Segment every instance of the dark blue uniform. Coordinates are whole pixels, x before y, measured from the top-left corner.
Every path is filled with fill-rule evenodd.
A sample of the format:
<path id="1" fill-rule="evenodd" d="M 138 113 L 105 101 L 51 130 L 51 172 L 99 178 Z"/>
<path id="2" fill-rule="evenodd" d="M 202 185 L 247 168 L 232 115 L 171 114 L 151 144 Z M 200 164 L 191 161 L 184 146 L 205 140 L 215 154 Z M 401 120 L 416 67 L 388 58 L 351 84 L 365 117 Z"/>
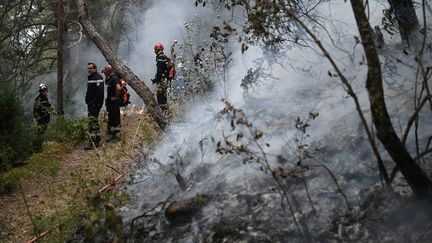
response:
<path id="1" fill-rule="evenodd" d="M 86 97 L 85 96 L 85 101 L 88 107 L 89 129 L 90 138 L 96 145 L 101 141 L 100 134 L 99 121 L 98 119 L 100 111 L 103 105 L 104 99 L 104 82 L 103 78 L 100 74 L 96 72 L 88 77 Z"/>
<path id="2" fill-rule="evenodd" d="M 108 114 L 108 133 L 113 136 L 115 137 L 120 130 L 121 121 L 120 120 L 120 99 L 114 100 L 111 99 L 115 97 L 115 93 L 117 84 L 121 85 L 120 79 L 119 79 L 117 75 L 114 75 L 109 77 L 105 80 L 105 84 L 107 85 L 107 95 L 106 106 Z"/>
<path id="3" fill-rule="evenodd" d="M 156 56 L 156 62 L 157 70 L 154 81 L 157 85 L 157 87 L 156 94 L 158 103 L 162 109 L 166 109 L 167 107 L 167 92 L 168 84 L 167 80 L 168 70 L 168 63 L 169 59 L 161 50 Z"/>
<path id="4" fill-rule="evenodd" d="M 37 125 L 45 129 L 48 124 L 49 124 L 50 120 L 50 112 L 52 108 L 52 106 L 49 101 L 48 97 L 44 96 L 40 94 L 36 98 L 34 104 L 33 111 L 33 115 L 36 121 Z"/>

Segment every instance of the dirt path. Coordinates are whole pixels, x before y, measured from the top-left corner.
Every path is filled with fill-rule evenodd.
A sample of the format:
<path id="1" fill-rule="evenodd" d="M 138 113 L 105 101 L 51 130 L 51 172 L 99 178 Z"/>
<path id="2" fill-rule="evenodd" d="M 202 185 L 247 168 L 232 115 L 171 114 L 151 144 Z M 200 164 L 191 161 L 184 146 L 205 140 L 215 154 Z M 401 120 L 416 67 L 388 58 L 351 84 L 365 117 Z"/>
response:
<path id="1" fill-rule="evenodd" d="M 64 241 L 74 230 L 74 225 L 78 225 L 88 210 L 88 199 L 97 193 L 103 185 L 112 183 L 113 179 L 121 174 L 126 172 L 135 164 L 134 157 L 138 158 L 142 150 L 143 142 L 151 143 L 157 136 L 157 129 L 147 116 L 135 112 L 122 117 L 122 141 L 116 144 L 104 144 L 96 150 L 90 151 L 83 151 L 83 144 L 68 148 L 68 145 L 48 142 L 41 153 L 34 156 L 40 164 L 33 166 L 28 165 L 28 177 L 20 181 L 22 190 L 18 189 L 7 195 L 0 195 L 0 242 L 22 242 L 30 239 L 41 232 L 49 229 L 58 224 L 64 225 L 60 232 L 57 228 L 48 236 L 44 237 L 42 241 L 50 242 L 55 241 Z M 105 122 L 101 130 L 105 132 Z"/>

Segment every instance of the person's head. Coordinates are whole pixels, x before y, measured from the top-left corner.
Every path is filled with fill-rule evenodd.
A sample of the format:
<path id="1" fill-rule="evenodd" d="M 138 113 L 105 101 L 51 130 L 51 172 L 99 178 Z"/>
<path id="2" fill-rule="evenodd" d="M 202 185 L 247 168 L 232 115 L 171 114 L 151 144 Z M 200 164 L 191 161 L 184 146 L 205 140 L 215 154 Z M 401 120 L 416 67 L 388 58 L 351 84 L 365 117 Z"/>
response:
<path id="1" fill-rule="evenodd" d="M 38 88 L 39 93 L 44 96 L 47 96 L 48 94 L 48 89 L 46 85 L 44 84 L 40 84 Z"/>
<path id="2" fill-rule="evenodd" d="M 88 63 L 87 66 L 88 75 L 92 75 L 96 73 L 97 72 L 97 68 L 96 64 L 92 63 Z"/>
<path id="3" fill-rule="evenodd" d="M 165 49 L 164 48 L 164 47 L 162 43 L 158 42 L 154 45 L 154 50 L 156 54 L 157 54 Z"/>
<path id="4" fill-rule="evenodd" d="M 102 71 L 106 76 L 113 76 L 115 74 L 115 70 L 113 69 L 111 65 L 106 65 Z"/>

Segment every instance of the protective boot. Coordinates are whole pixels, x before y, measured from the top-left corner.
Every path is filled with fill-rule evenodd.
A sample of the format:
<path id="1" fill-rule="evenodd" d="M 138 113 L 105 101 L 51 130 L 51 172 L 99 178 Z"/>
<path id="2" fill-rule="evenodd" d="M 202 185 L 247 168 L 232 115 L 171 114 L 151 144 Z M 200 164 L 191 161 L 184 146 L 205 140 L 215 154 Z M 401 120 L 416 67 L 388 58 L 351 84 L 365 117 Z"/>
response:
<path id="1" fill-rule="evenodd" d="M 91 150 L 97 148 L 95 147 L 99 147 L 99 142 L 94 142 L 94 143 L 90 141 L 91 142 L 87 143 L 84 147 L 84 150 Z"/>
<path id="2" fill-rule="evenodd" d="M 99 144 L 101 139 L 102 138 L 98 135 L 94 136 L 91 136 L 90 138 L 91 140 L 84 146 L 84 150 L 91 150 L 97 148 L 95 147 L 99 147 Z"/>
<path id="3" fill-rule="evenodd" d="M 120 132 L 120 127 L 109 127 L 107 131 L 108 133 L 108 139 L 105 141 L 108 143 L 115 143 L 121 141 L 121 140 L 118 136 Z"/>

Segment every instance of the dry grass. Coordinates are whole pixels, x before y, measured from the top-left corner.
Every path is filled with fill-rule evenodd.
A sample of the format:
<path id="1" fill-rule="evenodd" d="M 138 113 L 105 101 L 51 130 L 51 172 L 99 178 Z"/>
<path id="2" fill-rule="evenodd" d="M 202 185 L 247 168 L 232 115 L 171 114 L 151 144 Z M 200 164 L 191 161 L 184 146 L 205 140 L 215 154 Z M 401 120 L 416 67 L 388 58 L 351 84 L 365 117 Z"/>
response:
<path id="1" fill-rule="evenodd" d="M 74 147 L 59 143 L 46 143 L 41 153 L 33 155 L 27 165 L 15 169 L 10 172 L 19 182 L 22 192 L 18 189 L 7 195 L 0 196 L 0 206 L 1 210 L 0 219 L 0 242 L 22 242 L 30 239 L 39 233 L 51 228 L 57 224 L 61 224 L 60 229 L 56 229 L 50 234 L 43 238 L 40 242 L 62 242 L 70 237 L 84 218 L 90 215 L 89 199 L 95 196 L 102 186 L 109 183 L 120 174 L 132 169 L 136 162 L 132 159 L 138 155 L 138 151 L 142 149 L 142 143 L 150 144 L 155 141 L 158 134 L 157 126 L 152 122 L 150 118 L 141 114 L 133 113 L 126 117 L 122 117 L 122 142 L 115 144 L 105 144 L 95 151 L 84 151 L 81 145 Z M 116 204 L 121 203 L 117 193 L 111 192 L 104 195 L 109 201 L 116 197 Z M 23 196 L 25 196 L 32 220 L 31 221 Z"/>

